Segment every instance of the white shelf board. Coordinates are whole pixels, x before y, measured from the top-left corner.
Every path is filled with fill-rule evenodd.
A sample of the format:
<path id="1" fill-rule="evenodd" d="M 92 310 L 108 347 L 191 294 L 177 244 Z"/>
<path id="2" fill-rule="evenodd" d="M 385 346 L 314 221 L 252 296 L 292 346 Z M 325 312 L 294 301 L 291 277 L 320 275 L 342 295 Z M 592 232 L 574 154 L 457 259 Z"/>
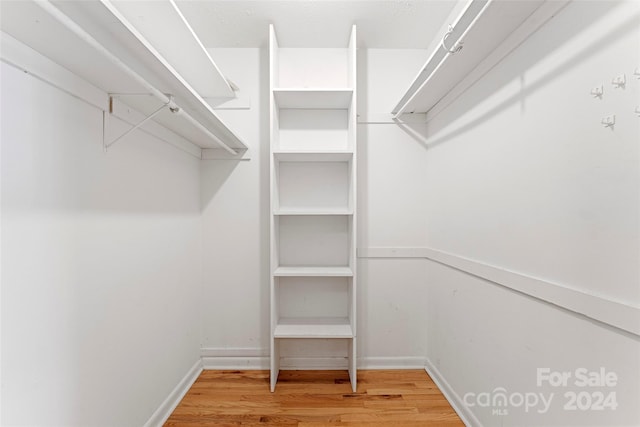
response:
<path id="1" fill-rule="evenodd" d="M 279 277 L 353 277 L 353 271 L 350 267 L 344 266 L 282 266 L 275 269 L 274 276 Z"/>
<path id="2" fill-rule="evenodd" d="M 149 95 L 147 89 L 87 43 L 78 37 L 32 1 L 2 3 L 1 26 L 3 31 L 105 92 L 115 94 L 137 94 L 124 99 L 127 104 L 144 114 L 149 114 L 162 105 L 160 101 Z M 134 34 L 101 2 L 74 1 L 70 2 L 54 2 L 56 7 L 109 51 L 160 91 L 174 96 L 175 102 L 210 131 L 232 148 L 247 148 L 238 135 L 228 128 L 198 93 L 190 86 L 180 76 L 152 51 Z M 203 148 L 218 148 L 218 144 L 178 115 L 164 112 L 153 118 L 156 122 Z"/>
<path id="3" fill-rule="evenodd" d="M 447 39 L 447 46 L 451 47 L 480 10 L 484 9 L 463 39 L 463 47 L 461 51 L 449 55 L 442 45 L 438 44 L 421 70 L 393 110 L 397 112 L 406 104 L 404 113 L 427 113 L 460 83 L 472 73 L 474 69 L 484 62 L 489 61 L 496 63 L 505 55 L 497 59 L 491 54 L 499 48 L 506 51 L 504 45 L 518 43 L 508 40 L 513 33 L 521 27 L 528 21 L 543 21 L 549 17 L 537 12 L 546 0 L 516 1 L 503 1 L 471 0 L 454 25 L 454 32 Z M 538 28 L 534 25 L 527 25 L 531 32 Z M 549 13 L 557 12 L 557 8 L 548 8 Z M 565 1 L 552 2 L 561 7 Z"/>
<path id="4" fill-rule="evenodd" d="M 325 89 L 307 88 L 274 88 L 273 93 L 278 107 L 282 109 L 348 109 L 351 104 L 353 96 L 353 89 L 345 88 L 329 88 Z"/>
<path id="5" fill-rule="evenodd" d="M 346 162 L 351 160 L 353 156 L 353 153 L 348 151 L 286 151 L 282 150 L 280 151 L 274 151 L 274 156 L 277 161 L 288 162 Z"/>
<path id="6" fill-rule="evenodd" d="M 354 336 L 352 328 L 348 318 L 280 318 L 275 328 L 274 334 L 274 338 L 353 338 Z"/>
<path id="7" fill-rule="evenodd" d="M 277 216 L 285 216 L 308 215 L 318 216 L 333 215 L 353 215 L 353 209 L 345 208 L 290 208 L 286 207 L 274 210 L 273 214 Z"/>
<path id="8" fill-rule="evenodd" d="M 151 44 L 203 97 L 235 97 L 234 91 L 201 42 L 175 3 L 170 0 L 141 1 L 117 0 L 101 0 L 109 7 L 113 7 L 127 19 Z"/>

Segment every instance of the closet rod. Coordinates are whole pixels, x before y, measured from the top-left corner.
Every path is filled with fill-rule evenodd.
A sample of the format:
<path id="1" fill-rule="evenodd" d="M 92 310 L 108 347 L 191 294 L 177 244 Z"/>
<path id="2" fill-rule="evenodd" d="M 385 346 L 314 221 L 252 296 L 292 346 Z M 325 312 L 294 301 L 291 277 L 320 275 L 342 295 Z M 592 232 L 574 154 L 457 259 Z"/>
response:
<path id="1" fill-rule="evenodd" d="M 65 14 L 46 0 L 35 0 L 35 3 L 65 27 L 106 57 L 114 64 L 144 87 L 164 104 L 169 104 L 177 108 L 177 114 L 183 117 L 212 139 L 222 148 L 231 154 L 238 155 L 237 151 L 230 147 L 184 110 L 173 103 L 172 99 L 154 86 L 112 53 Z"/>
<path id="2" fill-rule="evenodd" d="M 449 25 L 449 29 L 445 35 L 444 35 L 435 52 L 442 48 L 444 50 L 445 54 L 433 70 L 396 113 L 393 117 L 394 119 L 398 119 L 404 112 L 408 106 L 418 93 L 420 93 L 426 85 L 439 70 L 449 57 L 455 54 L 461 49 L 462 42 L 464 38 L 473 27 L 493 0 L 487 0 L 481 9 L 474 17 L 454 43 L 450 49 L 445 44 L 446 38 L 454 32 L 461 19 L 470 8 L 473 3 L 473 0 L 471 0 L 462 12 L 458 17 L 453 25 Z M 428 65 L 427 63 L 423 69 L 423 71 Z"/>

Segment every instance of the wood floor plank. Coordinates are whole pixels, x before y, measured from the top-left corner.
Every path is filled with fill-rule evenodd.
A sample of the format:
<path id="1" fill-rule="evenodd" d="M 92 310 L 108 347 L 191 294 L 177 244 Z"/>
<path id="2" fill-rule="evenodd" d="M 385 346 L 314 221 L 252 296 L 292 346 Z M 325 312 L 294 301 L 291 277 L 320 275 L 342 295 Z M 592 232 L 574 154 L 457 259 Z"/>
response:
<path id="1" fill-rule="evenodd" d="M 428 375 L 422 370 L 368 370 L 358 372 L 358 388 L 356 393 L 352 392 L 347 371 L 281 371 L 275 393 L 269 392 L 269 371 L 203 371 L 166 423 L 165 426 L 263 426 L 283 426 L 310 427 L 333 426 L 392 426 L 407 427 L 435 425 L 440 426 L 463 426 L 462 422 Z"/>

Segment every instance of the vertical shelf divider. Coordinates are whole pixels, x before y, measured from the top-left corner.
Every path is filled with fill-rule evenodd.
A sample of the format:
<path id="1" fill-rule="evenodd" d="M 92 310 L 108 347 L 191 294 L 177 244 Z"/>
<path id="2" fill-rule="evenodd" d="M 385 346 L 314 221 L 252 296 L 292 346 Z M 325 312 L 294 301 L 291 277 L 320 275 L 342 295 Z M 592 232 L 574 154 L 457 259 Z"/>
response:
<path id="1" fill-rule="evenodd" d="M 349 344 L 349 375 L 354 393 L 357 387 L 357 309 L 357 303 L 356 299 L 357 291 L 357 259 L 356 255 L 357 241 L 357 164 L 357 55 L 357 33 L 356 26 L 353 24 L 350 37 L 347 54 L 349 86 L 353 89 L 352 100 L 349 110 L 349 137 L 350 147 L 352 151 L 352 161 L 350 165 L 350 182 L 349 202 L 353 211 L 350 227 L 350 247 L 349 262 L 353 275 L 350 281 L 349 296 L 349 316 L 353 333 L 353 337 Z"/>
<path id="2" fill-rule="evenodd" d="M 278 207 L 277 180 L 274 155 L 274 146 L 279 145 L 277 129 L 279 122 L 278 112 L 275 104 L 274 91 L 279 73 L 278 66 L 279 54 L 279 48 L 273 25 L 269 25 L 269 47 L 270 89 L 269 93 L 270 101 L 270 356 L 270 391 L 274 392 L 280 368 L 280 352 L 274 336 L 279 310 L 277 292 L 278 279 L 274 275 L 279 263 L 278 256 L 279 246 L 275 236 L 279 235 L 278 219 L 273 213 Z"/>

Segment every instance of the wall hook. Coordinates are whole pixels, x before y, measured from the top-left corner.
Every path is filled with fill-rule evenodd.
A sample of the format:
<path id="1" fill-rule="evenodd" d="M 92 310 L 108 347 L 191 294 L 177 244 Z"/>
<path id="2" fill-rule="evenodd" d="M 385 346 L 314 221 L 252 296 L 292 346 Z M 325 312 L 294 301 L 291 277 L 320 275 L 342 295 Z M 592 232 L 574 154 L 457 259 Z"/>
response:
<path id="1" fill-rule="evenodd" d="M 635 110 L 634 111 L 637 116 L 640 117 L 640 106 L 636 106 Z"/>
<path id="2" fill-rule="evenodd" d="M 600 85 L 602 86 L 592 88 L 592 89 L 590 93 L 593 97 L 602 99 L 604 91 L 603 89 L 603 85 Z"/>
<path id="3" fill-rule="evenodd" d="M 612 79 L 612 82 L 611 82 L 615 89 L 616 88 L 620 88 L 624 89 L 626 84 L 626 74 L 622 74 Z"/>
<path id="4" fill-rule="evenodd" d="M 601 121 L 601 124 L 606 128 L 613 128 L 615 124 L 615 115 L 605 116 Z"/>
<path id="5" fill-rule="evenodd" d="M 636 67 L 633 74 L 637 79 L 640 79 L 640 67 Z"/>
<path id="6" fill-rule="evenodd" d="M 453 31 L 453 27 L 449 24 L 448 29 L 448 30 L 445 34 L 442 39 L 441 44 L 444 49 L 451 54 L 454 54 L 460 51 L 463 47 L 463 42 L 459 40 L 459 41 L 455 42 L 451 48 L 448 48 L 445 43 L 446 39 L 450 36 Z"/>

